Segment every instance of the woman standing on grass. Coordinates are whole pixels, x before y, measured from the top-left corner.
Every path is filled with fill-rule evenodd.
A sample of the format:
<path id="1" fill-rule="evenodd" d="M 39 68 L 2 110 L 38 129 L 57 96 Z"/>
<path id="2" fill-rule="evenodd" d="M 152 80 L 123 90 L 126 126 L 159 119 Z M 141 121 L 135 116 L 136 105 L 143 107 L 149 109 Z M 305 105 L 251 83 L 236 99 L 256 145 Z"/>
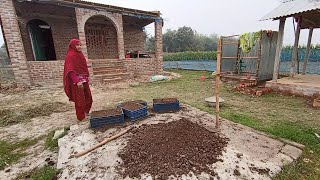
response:
<path id="1" fill-rule="evenodd" d="M 64 85 L 64 90 L 70 101 L 74 102 L 76 111 L 77 119 L 81 121 L 85 119 L 86 115 L 90 111 L 92 104 L 92 99 L 91 92 L 89 86 L 89 73 L 86 60 L 81 50 L 81 45 L 80 40 L 76 39 L 71 39 L 70 41 L 68 50 L 64 65 L 64 73 L 63 77 Z"/>

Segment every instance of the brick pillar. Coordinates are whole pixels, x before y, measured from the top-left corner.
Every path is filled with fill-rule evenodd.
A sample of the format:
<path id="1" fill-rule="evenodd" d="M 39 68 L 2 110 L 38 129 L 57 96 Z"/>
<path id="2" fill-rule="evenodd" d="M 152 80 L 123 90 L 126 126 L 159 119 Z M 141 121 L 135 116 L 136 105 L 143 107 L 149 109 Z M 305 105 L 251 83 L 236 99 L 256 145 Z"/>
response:
<path id="1" fill-rule="evenodd" d="M 116 27 L 117 29 L 117 33 L 118 49 L 118 58 L 121 59 L 125 59 L 125 55 L 124 42 L 124 38 L 123 25 L 123 21 L 122 16 L 123 15 L 119 14 L 117 16 L 118 27 Z"/>
<path id="2" fill-rule="evenodd" d="M 15 81 L 20 85 L 26 84 L 27 85 L 31 85 L 31 81 L 30 74 L 23 44 L 20 29 L 19 27 L 16 13 L 12 0 L 0 0 L 0 18 L 2 22 L 2 26 L 4 34 L 5 41 L 8 49 L 8 53 L 10 58 L 13 70 L 15 77 Z"/>
<path id="3" fill-rule="evenodd" d="M 76 19 L 77 23 L 77 27 L 79 39 L 81 41 L 82 47 L 82 51 L 84 55 L 86 58 L 87 59 L 88 59 L 88 55 L 86 42 L 85 31 L 85 24 L 86 19 L 83 18 L 85 15 L 83 11 L 80 10 L 82 9 L 76 8 L 75 9 Z"/>
<path id="4" fill-rule="evenodd" d="M 155 20 L 155 49 L 156 67 L 156 73 L 158 74 L 163 72 L 163 66 L 162 68 L 163 62 L 163 51 L 162 34 L 163 19 L 159 18 Z"/>

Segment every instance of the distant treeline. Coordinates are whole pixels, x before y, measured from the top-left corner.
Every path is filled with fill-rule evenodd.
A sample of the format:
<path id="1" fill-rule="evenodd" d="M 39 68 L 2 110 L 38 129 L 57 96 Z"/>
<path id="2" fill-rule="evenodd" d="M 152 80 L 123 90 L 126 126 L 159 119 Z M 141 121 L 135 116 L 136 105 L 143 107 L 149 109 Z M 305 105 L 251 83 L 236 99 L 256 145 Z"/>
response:
<path id="1" fill-rule="evenodd" d="M 188 60 L 216 60 L 216 51 L 201 51 L 195 52 L 191 51 L 188 51 L 184 52 L 168 53 L 164 53 L 163 60 L 166 61 L 171 61 Z"/>
<path id="2" fill-rule="evenodd" d="M 164 60 L 167 61 L 187 60 L 210 59 L 216 59 L 217 42 L 219 38 L 217 34 L 206 35 L 200 34 L 195 31 L 190 27 L 184 26 L 174 30 L 168 29 L 163 35 L 163 44 Z M 309 61 L 320 61 L 320 44 L 316 44 L 311 46 Z M 281 61 L 290 61 L 292 58 L 292 46 L 284 46 L 281 55 Z M 154 51 L 154 37 L 146 35 L 146 51 Z M 303 61 L 306 49 L 306 46 L 299 46 L 298 55 L 300 61 Z"/>
<path id="3" fill-rule="evenodd" d="M 163 57 L 164 61 L 170 61 L 189 60 L 216 60 L 216 51 L 200 51 L 196 52 L 192 51 L 187 51 L 185 52 L 166 53 L 165 52 Z M 293 48 L 286 47 L 282 49 L 281 56 L 281 60 L 284 61 L 291 61 L 292 59 L 292 54 Z M 313 62 L 318 61 L 320 61 L 320 49 L 313 48 L 310 51 L 309 61 Z M 299 61 L 303 61 L 304 59 L 305 54 L 306 50 L 305 48 L 299 48 L 298 51 L 298 57 Z"/>
<path id="4" fill-rule="evenodd" d="M 197 33 L 196 31 L 189 27 L 185 26 L 178 28 L 178 30 L 172 30 L 170 29 L 166 31 L 163 35 L 163 51 L 168 53 L 173 52 L 180 52 L 191 51 L 195 52 L 200 51 L 216 51 L 217 47 L 218 38 L 217 34 L 205 35 Z M 154 37 L 152 36 L 148 36 L 147 34 L 146 41 L 146 50 L 149 51 L 154 51 Z"/>

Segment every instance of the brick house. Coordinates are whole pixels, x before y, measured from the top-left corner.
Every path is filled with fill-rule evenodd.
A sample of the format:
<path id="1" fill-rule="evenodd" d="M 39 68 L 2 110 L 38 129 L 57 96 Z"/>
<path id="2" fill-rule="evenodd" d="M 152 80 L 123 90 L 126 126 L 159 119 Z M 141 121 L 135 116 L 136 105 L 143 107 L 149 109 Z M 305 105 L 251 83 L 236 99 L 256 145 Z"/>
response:
<path id="1" fill-rule="evenodd" d="M 83 52 L 87 59 L 92 80 L 96 82 L 112 82 L 124 80 L 130 78 L 148 76 L 163 73 L 162 64 L 163 64 L 162 51 L 162 31 L 163 21 L 160 16 L 160 12 L 151 12 L 125 8 L 77 0 L 0 0 L 0 22 L 11 63 L 12 69 L 17 83 L 30 85 L 37 84 L 62 83 L 63 66 L 69 40 L 72 38 L 79 38 L 82 43 Z M 155 53 L 147 58 L 139 58 L 139 52 L 144 52 L 145 38 L 144 27 L 154 22 L 155 30 Z M 126 51 L 136 52 L 137 58 L 126 58 Z"/>

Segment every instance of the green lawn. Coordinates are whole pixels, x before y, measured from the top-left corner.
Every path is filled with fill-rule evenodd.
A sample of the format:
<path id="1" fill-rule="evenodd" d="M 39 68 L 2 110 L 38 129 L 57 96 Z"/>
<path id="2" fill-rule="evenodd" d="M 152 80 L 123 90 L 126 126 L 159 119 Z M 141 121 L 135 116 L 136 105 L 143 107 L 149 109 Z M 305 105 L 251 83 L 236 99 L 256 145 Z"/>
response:
<path id="1" fill-rule="evenodd" d="M 30 139 L 26 139 L 18 142 L 12 142 L 4 141 L 0 140 L 0 170 L 2 170 L 9 165 L 16 162 L 21 158 L 27 155 L 27 154 L 25 151 L 27 148 L 37 143 L 38 139 L 28 140 Z"/>
<path id="2" fill-rule="evenodd" d="M 289 139 L 302 144 L 306 146 L 304 153 L 301 157 L 295 164 L 285 167 L 283 172 L 273 179 L 286 179 L 290 180 L 297 179 L 320 179 L 320 140 L 313 134 L 316 133 L 320 134 L 320 110 L 313 109 L 307 106 L 305 98 L 288 96 L 272 93 L 258 97 L 254 97 L 234 92 L 230 85 L 223 84 L 221 90 L 221 96 L 226 100 L 225 104 L 221 109 L 221 116 L 232 121 L 275 135 L 276 137 Z M 129 99 L 140 99 L 147 100 L 150 104 L 153 98 L 170 97 L 177 97 L 180 101 L 210 113 L 213 113 L 213 109 L 206 106 L 204 100 L 206 97 L 213 96 L 215 92 L 213 79 L 202 82 L 198 79 L 202 75 L 209 77 L 211 74 L 207 72 L 179 70 L 174 72 L 176 72 L 182 75 L 182 78 L 177 79 L 165 82 L 149 83 L 139 86 L 133 87 L 134 95 Z"/>

